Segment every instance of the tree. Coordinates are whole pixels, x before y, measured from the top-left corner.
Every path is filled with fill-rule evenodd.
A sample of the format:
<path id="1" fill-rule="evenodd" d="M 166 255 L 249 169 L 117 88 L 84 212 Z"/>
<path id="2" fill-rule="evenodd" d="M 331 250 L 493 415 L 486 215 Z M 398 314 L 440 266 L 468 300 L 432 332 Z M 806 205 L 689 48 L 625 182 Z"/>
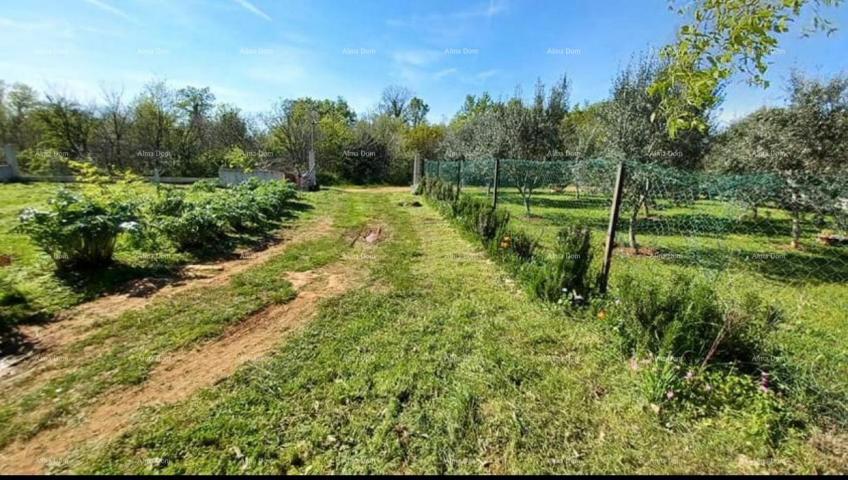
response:
<path id="1" fill-rule="evenodd" d="M 128 166 L 125 160 L 127 139 L 131 124 L 131 112 L 128 106 L 123 102 L 123 90 L 108 90 L 104 88 L 103 92 L 104 104 L 99 110 L 101 120 L 98 131 L 98 138 L 104 163 L 109 166 L 116 166 L 123 169 Z"/>
<path id="2" fill-rule="evenodd" d="M 409 103 L 413 96 L 412 92 L 408 88 L 397 85 L 393 85 L 385 88 L 382 94 L 378 109 L 379 112 L 387 115 L 402 119 L 406 118 Z"/>
<path id="3" fill-rule="evenodd" d="M 559 134 L 565 157 L 574 161 L 571 174 L 571 178 L 576 190 L 576 198 L 580 198 L 581 175 L 582 163 L 597 157 L 604 148 L 605 139 L 604 128 L 600 113 L 604 107 L 603 103 L 595 103 L 582 109 L 578 107 L 563 118 L 560 124 Z"/>
<path id="4" fill-rule="evenodd" d="M 705 130 L 708 125 L 698 113 L 712 108 L 719 103 L 721 87 L 738 71 L 752 84 L 767 87 L 769 83 L 765 76 L 768 69 L 768 59 L 778 48 L 778 36 L 789 31 L 790 25 L 806 11 L 811 10 L 813 22 L 806 32 L 825 31 L 829 34 L 834 30 L 830 22 L 819 14 L 819 7 L 839 5 L 842 0 L 773 0 L 761 1 L 739 0 L 679 0 L 671 4 L 679 3 L 678 12 L 690 20 L 678 29 L 676 42 L 662 49 L 662 56 L 669 62 L 651 87 L 651 92 L 662 98 L 658 111 L 667 119 L 666 128 L 673 137 L 680 131 L 692 129 Z"/>
<path id="5" fill-rule="evenodd" d="M 313 116 L 312 102 L 307 99 L 284 100 L 277 105 L 267 120 L 270 133 L 270 142 L 273 150 L 281 152 L 284 156 L 286 164 L 290 167 L 299 175 L 307 171 L 308 156 L 311 136 L 316 120 Z"/>
<path id="6" fill-rule="evenodd" d="M 134 143 L 137 148 L 135 154 L 136 168 L 141 169 L 148 164 L 151 170 L 157 171 L 173 161 L 170 149 L 173 131 L 176 123 L 176 115 L 173 105 L 173 94 L 163 81 L 154 81 L 145 86 L 141 95 L 136 99 L 132 108 L 133 112 L 133 131 Z"/>
<path id="7" fill-rule="evenodd" d="M 194 170 L 208 170 L 209 165 L 203 165 L 205 159 L 200 155 L 208 149 L 210 143 L 209 134 L 210 114 L 214 107 L 215 97 L 209 87 L 198 88 L 190 86 L 177 90 L 174 101 L 174 105 L 180 121 L 178 131 L 178 139 L 176 152 L 182 173 Z"/>
<path id="8" fill-rule="evenodd" d="M 35 113 L 36 118 L 42 129 L 41 145 L 46 148 L 53 148 L 74 159 L 81 159 L 87 156 L 89 152 L 89 146 L 97 121 L 92 109 L 84 107 L 74 100 L 61 94 L 46 94 L 44 104 Z"/>
<path id="9" fill-rule="evenodd" d="M 444 139 L 446 134 L 446 128 L 441 125 L 436 125 L 420 124 L 405 131 L 404 143 L 406 148 L 413 152 L 423 159 L 432 159 L 436 157 Z"/>
<path id="10" fill-rule="evenodd" d="M 15 83 L 7 93 L 5 103 L 6 117 L 6 135 L 4 141 L 14 144 L 22 150 L 35 146 L 38 127 L 34 123 L 34 112 L 39 104 L 37 91 L 24 84 Z"/>
<path id="11" fill-rule="evenodd" d="M 762 196 L 755 199 L 757 203 L 774 202 L 788 211 L 792 220 L 792 247 L 799 247 L 805 213 L 839 214 L 842 208 L 840 204 L 840 182 L 848 173 L 848 157 L 845 152 L 848 145 L 848 78 L 839 76 L 825 82 L 793 73 L 789 84 L 790 98 L 787 107 L 760 109 L 733 125 L 720 137 L 708 158 L 707 167 L 720 172 L 751 176 L 750 182 L 767 182 L 758 189 L 746 185 L 737 195 L 747 196 L 754 192 L 762 192 Z"/>
<path id="12" fill-rule="evenodd" d="M 611 98 L 600 111 L 605 131 L 605 154 L 610 158 L 632 163 L 624 190 L 625 208 L 629 213 L 629 241 L 631 249 L 638 250 L 636 236 L 639 209 L 644 208 L 647 216 L 657 196 L 675 193 L 667 190 L 681 183 L 672 181 L 660 188 L 666 174 L 672 171 L 654 168 L 661 165 L 676 167 L 693 167 L 699 164 L 709 131 L 694 131 L 671 138 L 667 134 L 666 120 L 658 109 L 661 99 L 659 95 L 650 92 L 648 88 L 664 69 L 663 64 L 650 56 L 639 56 L 617 75 L 612 86 Z"/>
<path id="13" fill-rule="evenodd" d="M 421 99 L 417 97 L 413 97 L 409 102 L 407 109 L 407 121 L 411 126 L 416 127 L 422 124 L 426 123 L 426 116 L 429 111 L 429 106 Z"/>

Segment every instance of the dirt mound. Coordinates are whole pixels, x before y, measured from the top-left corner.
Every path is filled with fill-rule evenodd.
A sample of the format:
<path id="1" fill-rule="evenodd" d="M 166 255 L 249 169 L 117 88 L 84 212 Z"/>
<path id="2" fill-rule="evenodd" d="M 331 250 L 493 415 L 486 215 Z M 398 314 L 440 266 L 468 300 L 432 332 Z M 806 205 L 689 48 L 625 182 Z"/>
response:
<path id="1" fill-rule="evenodd" d="M 362 240 L 367 244 L 372 245 L 380 242 L 385 239 L 385 227 L 381 225 L 377 226 L 367 226 L 362 228 L 352 235 L 348 234 L 348 238 L 351 239 L 350 244 L 351 246 L 355 245 L 357 241 Z"/>

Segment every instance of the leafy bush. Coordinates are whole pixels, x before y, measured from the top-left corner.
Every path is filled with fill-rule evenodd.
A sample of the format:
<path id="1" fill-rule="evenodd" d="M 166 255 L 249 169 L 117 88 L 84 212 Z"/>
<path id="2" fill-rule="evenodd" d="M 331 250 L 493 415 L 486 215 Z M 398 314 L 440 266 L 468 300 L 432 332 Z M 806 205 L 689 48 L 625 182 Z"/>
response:
<path id="1" fill-rule="evenodd" d="M 170 188 L 160 190 L 157 196 L 148 204 L 148 209 L 151 214 L 157 216 L 179 216 L 185 210 L 186 202 L 184 191 Z"/>
<path id="2" fill-rule="evenodd" d="M 520 261 L 525 262 L 531 261 L 534 257 L 539 242 L 523 232 L 506 230 L 495 247 L 502 252 L 507 252 L 511 254 Z"/>
<path id="3" fill-rule="evenodd" d="M 705 365 L 711 362 L 732 363 L 746 370 L 754 370 L 768 363 L 769 355 L 768 338 L 781 317 L 779 311 L 763 302 L 754 295 L 747 295 L 740 301 L 721 303 L 714 285 L 702 277 L 676 275 L 668 281 L 661 281 L 625 276 L 619 280 L 616 294 L 618 298 L 610 312 L 616 330 L 620 335 L 622 348 L 626 353 L 636 355 L 670 356 L 691 364 Z"/>
<path id="4" fill-rule="evenodd" d="M 30 208 L 23 211 L 19 217 L 20 222 L 16 230 L 27 235 L 60 266 L 96 266 L 111 263 L 118 234 L 124 229 L 132 228 L 137 217 L 137 205 L 129 202 L 94 199 L 88 195 L 78 194 L 62 188 L 49 203 L 47 211 Z"/>
<path id="5" fill-rule="evenodd" d="M 579 303 L 584 299 L 588 292 L 587 274 L 592 260 L 591 241 L 591 233 L 590 228 L 580 225 L 563 228 L 558 232 L 552 258 L 539 262 L 536 268 L 530 269 L 529 281 L 531 289 L 539 298 L 552 302 L 558 302 L 568 296 L 573 303 Z"/>
<path id="6" fill-rule="evenodd" d="M 204 179 L 193 183 L 190 188 L 190 191 L 194 192 L 203 193 L 212 193 L 216 191 L 220 186 L 218 180 L 212 179 Z"/>
<path id="7" fill-rule="evenodd" d="M 157 220 L 157 229 L 181 251 L 205 252 L 221 250 L 227 248 L 230 244 L 227 234 L 228 226 L 226 219 L 222 217 L 212 204 L 201 205 L 192 203 L 185 206 L 178 216 L 163 216 Z"/>
<path id="8" fill-rule="evenodd" d="M 68 157 L 57 150 L 53 149 L 32 148 L 23 150 L 18 156 L 19 164 L 22 170 L 28 173 L 36 175 L 71 175 L 71 169 L 68 163 Z"/>
<path id="9" fill-rule="evenodd" d="M 296 195 L 296 191 L 287 182 L 251 180 L 227 189 L 216 189 L 194 200 L 188 200 L 182 190 L 166 189 L 148 206 L 150 230 L 160 233 L 180 250 L 189 251 L 213 251 L 228 247 L 228 233 L 260 233 L 269 231 L 289 208 L 289 203 Z"/>

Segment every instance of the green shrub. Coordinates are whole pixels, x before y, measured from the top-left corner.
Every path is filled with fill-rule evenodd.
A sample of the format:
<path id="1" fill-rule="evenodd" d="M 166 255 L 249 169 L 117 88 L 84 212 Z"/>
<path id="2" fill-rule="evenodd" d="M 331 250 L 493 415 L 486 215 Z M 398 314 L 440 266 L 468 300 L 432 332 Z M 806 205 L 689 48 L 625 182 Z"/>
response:
<path id="1" fill-rule="evenodd" d="M 296 195 L 294 188 L 286 182 L 252 179 L 239 185 L 224 189 L 215 189 L 195 199 L 188 199 L 182 189 L 164 189 L 150 204 L 147 209 L 146 242 L 147 246 L 156 245 L 155 239 L 159 235 L 171 242 L 179 251 L 210 252 L 230 247 L 228 233 L 262 233 L 271 230 L 279 219 L 288 211 L 290 202 Z"/>
<path id="2" fill-rule="evenodd" d="M 518 260 L 522 262 L 530 262 L 534 257 L 539 242 L 523 232 L 507 230 L 499 237 L 498 243 L 494 245 L 499 252 L 504 253 L 508 253 L 514 256 Z"/>
<path id="3" fill-rule="evenodd" d="M 550 302 L 559 302 L 567 297 L 572 303 L 580 303 L 585 299 L 588 293 L 587 274 L 592 261 L 591 240 L 591 232 L 589 228 L 581 225 L 562 228 L 558 233 L 551 258 L 540 260 L 534 268 L 529 269 L 528 279 L 531 289 L 537 297 Z"/>
<path id="4" fill-rule="evenodd" d="M 670 356 L 681 359 L 688 364 L 703 365 L 713 362 L 731 363 L 743 369 L 752 371 L 766 365 L 770 356 L 768 340 L 780 316 L 776 309 L 763 303 L 758 297 L 748 294 L 740 301 L 722 302 L 713 284 L 704 278 L 685 275 L 676 275 L 667 281 L 625 276 L 618 281 L 616 291 L 617 300 L 611 307 L 610 315 L 615 329 L 620 335 L 622 348 L 627 354 L 636 355 Z"/>
<path id="5" fill-rule="evenodd" d="M 187 204 L 178 216 L 165 216 L 158 218 L 156 222 L 158 230 L 181 251 L 202 252 L 220 251 L 228 248 L 231 244 L 227 235 L 228 227 L 227 221 L 212 204 Z"/>
<path id="6" fill-rule="evenodd" d="M 171 188 L 161 189 L 157 196 L 148 204 L 148 211 L 155 216 L 180 216 L 186 205 L 185 193 L 181 190 Z"/>
<path id="7" fill-rule="evenodd" d="M 19 217 L 20 222 L 16 230 L 27 235 L 40 247 L 60 266 L 97 266 L 111 263 L 118 234 L 123 230 L 131 230 L 137 226 L 137 205 L 129 202 L 99 199 L 62 189 L 50 200 L 46 211 L 29 208 L 23 211 Z"/>
<path id="8" fill-rule="evenodd" d="M 23 150 L 18 156 L 19 165 L 22 171 L 35 175 L 70 175 L 72 172 L 68 162 L 69 157 L 54 149 L 49 149 L 33 148 Z"/>
<path id="9" fill-rule="evenodd" d="M 215 179 L 205 179 L 193 183 L 190 187 L 191 192 L 208 193 L 213 193 L 220 187 L 220 183 Z"/>

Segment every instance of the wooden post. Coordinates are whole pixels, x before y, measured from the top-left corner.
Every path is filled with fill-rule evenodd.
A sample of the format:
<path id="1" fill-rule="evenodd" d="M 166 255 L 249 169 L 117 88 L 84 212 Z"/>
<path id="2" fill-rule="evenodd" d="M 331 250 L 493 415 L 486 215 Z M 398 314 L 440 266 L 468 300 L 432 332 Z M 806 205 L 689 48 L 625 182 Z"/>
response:
<path id="1" fill-rule="evenodd" d="M 604 259 L 599 286 L 599 290 L 601 294 L 606 293 L 607 289 L 611 264 L 611 260 L 615 239 L 621 204 L 625 170 L 624 162 L 621 162 L 618 167 L 609 222 L 608 230 L 604 253 Z"/>
<path id="2" fill-rule="evenodd" d="M 493 191 L 493 197 L 492 208 L 495 209 L 497 208 L 498 194 L 499 182 L 500 158 L 495 158 L 494 180 Z"/>
<path id="3" fill-rule="evenodd" d="M 421 179 L 421 160 L 420 155 L 416 152 L 414 157 L 413 164 L 413 179 L 411 189 L 412 193 L 415 194 L 417 193 Z"/>
<path id="4" fill-rule="evenodd" d="M 462 160 L 461 157 L 458 161 L 457 172 L 457 193 L 461 192 L 462 178 Z"/>

